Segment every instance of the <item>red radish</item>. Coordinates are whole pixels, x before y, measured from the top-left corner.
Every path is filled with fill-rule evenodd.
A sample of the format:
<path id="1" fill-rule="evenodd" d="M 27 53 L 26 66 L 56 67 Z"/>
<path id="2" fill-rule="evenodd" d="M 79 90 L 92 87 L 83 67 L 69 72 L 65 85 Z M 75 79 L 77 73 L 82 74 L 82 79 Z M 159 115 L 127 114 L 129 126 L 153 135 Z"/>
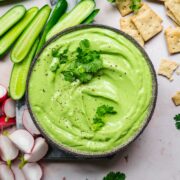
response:
<path id="1" fill-rule="evenodd" d="M 10 161 L 15 159 L 18 155 L 19 154 L 19 150 L 17 148 L 11 141 L 7 136 L 1 134 L 0 137 L 0 147 L 1 157 L 3 161 L 8 161 L 6 162 L 10 163 Z"/>
<path id="2" fill-rule="evenodd" d="M 48 145 L 45 140 L 44 138 L 40 137 L 35 140 L 35 144 L 31 153 L 32 154 L 26 154 L 24 155 L 24 159 L 29 162 L 36 162 L 42 159 L 46 154 L 48 150 Z"/>
<path id="3" fill-rule="evenodd" d="M 40 180 L 42 177 L 43 173 L 41 168 L 39 164 L 35 163 L 27 163 L 22 169 L 23 172 L 26 179 L 27 180 Z"/>
<path id="4" fill-rule="evenodd" d="M 0 127 L 1 129 L 6 128 L 11 126 L 16 125 L 16 121 L 15 118 L 8 118 L 8 120 L 5 116 L 1 116 L 3 117 L 0 117 Z"/>
<path id="5" fill-rule="evenodd" d="M 36 127 L 34 123 L 35 122 L 33 122 L 28 110 L 25 110 L 23 114 L 23 124 L 25 129 L 29 131 L 32 135 L 40 135 L 40 133 L 38 129 Z"/>
<path id="6" fill-rule="evenodd" d="M 6 88 L 4 86 L 0 85 L 0 103 L 4 102 L 7 98 L 8 96 L 8 92 Z"/>
<path id="7" fill-rule="evenodd" d="M 15 180 L 14 175 L 11 169 L 5 164 L 0 164 L 0 180 Z"/>
<path id="8" fill-rule="evenodd" d="M 5 100 L 2 106 L 2 108 L 3 114 L 9 118 L 14 118 L 16 115 L 16 102 L 10 98 L 9 98 Z"/>
<path id="9" fill-rule="evenodd" d="M 22 171 L 19 167 L 19 165 L 20 161 L 16 160 L 18 161 L 13 162 L 11 168 L 15 177 L 15 180 L 26 180 Z"/>
<path id="10" fill-rule="evenodd" d="M 23 152 L 26 153 L 31 153 L 32 150 L 34 145 L 34 139 L 32 135 L 27 131 L 23 129 L 20 129 L 13 132 L 13 133 L 9 135 L 9 137 L 11 140 L 18 148 L 19 149 Z"/>

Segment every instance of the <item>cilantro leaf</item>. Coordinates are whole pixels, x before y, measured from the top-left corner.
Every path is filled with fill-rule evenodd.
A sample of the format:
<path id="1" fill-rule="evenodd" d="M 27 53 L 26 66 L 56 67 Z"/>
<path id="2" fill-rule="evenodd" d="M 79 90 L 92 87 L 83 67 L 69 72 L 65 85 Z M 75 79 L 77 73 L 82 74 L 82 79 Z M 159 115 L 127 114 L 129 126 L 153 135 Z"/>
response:
<path id="1" fill-rule="evenodd" d="M 111 173 L 107 174 L 108 175 L 104 177 L 103 180 L 125 180 L 126 179 L 126 175 L 124 173 L 118 172 L 109 172 Z"/>
<path id="2" fill-rule="evenodd" d="M 134 11 L 136 12 L 140 9 L 141 5 L 141 0 L 131 0 L 132 2 L 130 8 Z"/>
<path id="3" fill-rule="evenodd" d="M 180 114 L 177 114 L 174 118 L 174 120 L 177 122 L 175 124 L 177 129 L 180 130 Z"/>
<path id="4" fill-rule="evenodd" d="M 103 68 L 103 64 L 102 60 L 100 56 L 100 52 L 91 49 L 90 46 L 90 41 L 86 39 L 80 41 L 79 46 L 76 50 L 76 54 L 77 54 L 74 61 L 69 65 L 67 69 L 63 71 L 63 73 L 66 77 L 65 76 L 65 80 L 72 82 L 73 81 L 78 80 L 82 83 L 87 83 L 95 76 L 97 72 Z"/>
<path id="5" fill-rule="evenodd" d="M 112 106 L 105 105 L 101 105 L 103 106 L 98 107 L 96 112 L 98 116 L 102 117 L 106 115 L 107 114 L 116 114 L 117 113 Z"/>
<path id="6" fill-rule="evenodd" d="M 99 130 L 100 128 L 104 126 L 105 122 L 103 121 L 103 117 L 108 114 L 115 114 L 117 113 L 112 106 L 106 105 L 101 105 L 103 106 L 99 106 L 96 111 L 95 117 L 93 119 L 92 129 L 95 131 Z"/>

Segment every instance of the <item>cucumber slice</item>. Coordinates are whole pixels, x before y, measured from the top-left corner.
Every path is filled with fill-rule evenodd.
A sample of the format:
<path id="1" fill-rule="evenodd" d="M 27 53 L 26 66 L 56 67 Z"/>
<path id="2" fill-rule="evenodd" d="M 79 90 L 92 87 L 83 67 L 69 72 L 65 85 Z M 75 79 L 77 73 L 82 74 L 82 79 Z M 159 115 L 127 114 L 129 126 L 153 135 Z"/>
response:
<path id="1" fill-rule="evenodd" d="M 95 7 L 95 2 L 92 0 L 83 0 L 74 7 L 67 15 L 68 16 L 64 16 L 61 21 L 58 21 L 58 22 L 49 32 L 46 37 L 46 41 L 48 40 L 55 35 L 65 29 L 69 27 L 71 27 L 82 23 L 93 11 Z"/>
<path id="2" fill-rule="evenodd" d="M 51 8 L 47 5 L 45 5 L 45 6 L 41 8 L 33 20 L 20 37 L 16 43 L 13 49 L 12 48 L 11 57 L 12 62 L 17 63 L 21 62 L 28 54 L 32 47 L 35 41 L 41 32 L 50 14 L 51 10 Z"/>
<path id="3" fill-rule="evenodd" d="M 36 41 L 33 47 L 27 57 L 25 58 L 23 62 L 19 63 L 15 63 L 12 70 L 11 75 L 10 83 L 9 88 L 10 95 L 12 99 L 17 100 L 21 99 L 24 96 L 26 87 L 26 83 L 30 66 L 33 58 L 35 54 L 37 46 L 38 46 L 39 40 L 36 40 Z"/>
<path id="4" fill-rule="evenodd" d="M 24 15 L 26 11 L 25 7 L 22 5 L 18 5 L 16 6 L 15 6 L 8 11 L 1 17 L 0 18 L 0 36 L 1 36 L 6 32 L 21 19 Z"/>
<path id="5" fill-rule="evenodd" d="M 0 56 L 4 55 L 11 46 L 24 30 L 32 20 L 34 18 L 38 11 L 38 8 L 36 7 L 32 7 L 34 8 L 29 9 L 26 13 L 23 19 L 9 31 L 0 39 Z"/>

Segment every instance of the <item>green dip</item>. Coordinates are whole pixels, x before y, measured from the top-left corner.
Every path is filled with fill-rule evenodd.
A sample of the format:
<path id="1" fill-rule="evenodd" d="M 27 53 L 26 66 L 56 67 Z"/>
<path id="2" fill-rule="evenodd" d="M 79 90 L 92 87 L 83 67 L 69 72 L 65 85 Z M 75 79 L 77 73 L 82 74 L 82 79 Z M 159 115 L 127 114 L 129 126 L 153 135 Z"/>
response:
<path id="1" fill-rule="evenodd" d="M 144 125 L 151 109 L 151 104 L 153 93 L 153 82 L 150 67 L 139 49 L 130 41 L 123 36 L 111 30 L 97 27 L 86 28 L 70 32 L 70 33 L 63 35 L 48 45 L 41 54 L 34 66 L 30 77 L 28 89 L 29 91 L 29 101 L 32 112 L 38 124 L 47 135 L 51 139 L 60 145 L 72 151 L 89 154 L 97 154 L 110 152 L 128 143 L 139 131 Z M 103 68 L 99 76 L 95 76 L 91 81 L 85 84 L 81 84 L 78 80 L 74 82 L 65 81 L 62 73 L 58 69 L 55 73 L 50 70 L 50 65 L 52 62 L 52 48 L 60 48 L 60 50 L 68 49 L 69 57 L 77 49 L 80 41 L 85 39 L 89 40 L 93 49 L 101 52 L 101 57 L 103 61 Z M 95 113 L 98 107 L 105 104 L 113 107 L 118 112 L 113 115 L 108 115 L 104 117 L 105 124 L 99 131 L 93 131 L 91 127 Z"/>

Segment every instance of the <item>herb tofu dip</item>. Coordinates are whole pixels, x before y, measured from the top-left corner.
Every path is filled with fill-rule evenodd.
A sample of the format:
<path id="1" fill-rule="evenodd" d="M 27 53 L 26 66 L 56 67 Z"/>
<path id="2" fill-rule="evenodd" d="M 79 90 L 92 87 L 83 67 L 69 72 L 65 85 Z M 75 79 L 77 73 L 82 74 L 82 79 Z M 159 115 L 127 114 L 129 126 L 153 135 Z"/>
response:
<path id="1" fill-rule="evenodd" d="M 40 128 L 46 135 L 50 139 L 61 147 L 73 152 L 88 154 L 99 154 L 111 152 L 123 146 L 132 140 L 139 132 L 143 128 L 152 109 L 152 102 L 154 101 L 152 68 L 141 51 L 127 38 L 123 35 L 107 27 L 95 26 L 82 26 L 61 34 L 49 42 L 32 66 L 28 84 L 28 98 L 30 110 L 33 117 Z"/>

